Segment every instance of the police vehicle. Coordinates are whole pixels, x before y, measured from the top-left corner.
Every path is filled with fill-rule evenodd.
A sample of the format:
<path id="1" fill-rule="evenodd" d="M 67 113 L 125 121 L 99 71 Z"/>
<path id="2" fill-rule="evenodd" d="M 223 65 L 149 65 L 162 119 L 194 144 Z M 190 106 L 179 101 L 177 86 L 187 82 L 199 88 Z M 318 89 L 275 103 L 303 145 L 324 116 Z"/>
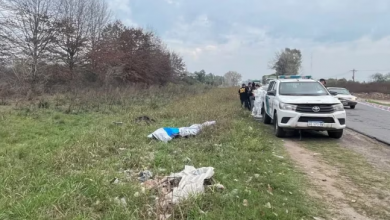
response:
<path id="1" fill-rule="evenodd" d="M 264 124 L 274 124 L 274 132 L 277 137 L 282 137 L 290 130 L 307 130 L 326 131 L 330 137 L 338 139 L 342 137 L 344 128 L 346 128 L 346 113 L 343 105 L 338 98 L 332 96 L 328 90 L 319 82 L 311 78 L 311 76 L 299 76 L 293 75 L 291 76 L 279 76 L 269 83 L 262 105 L 262 117 Z"/>

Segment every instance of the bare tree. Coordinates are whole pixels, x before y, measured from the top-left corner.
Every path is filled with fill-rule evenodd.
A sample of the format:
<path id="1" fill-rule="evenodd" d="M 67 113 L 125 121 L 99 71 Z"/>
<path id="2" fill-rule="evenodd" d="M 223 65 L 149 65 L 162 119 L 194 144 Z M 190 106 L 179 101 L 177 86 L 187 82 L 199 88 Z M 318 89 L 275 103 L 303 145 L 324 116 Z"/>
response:
<path id="1" fill-rule="evenodd" d="M 38 74 L 38 66 L 44 57 L 47 51 L 47 46 L 54 40 L 55 30 L 53 27 L 53 23 L 57 15 L 55 4 L 58 3 L 54 0 L 0 0 L 0 13 L 2 13 L 0 25 L 0 41 L 4 42 L 15 57 L 20 58 L 27 59 L 30 68 L 29 73 L 29 78 L 33 86 L 37 82 Z"/>
<path id="2" fill-rule="evenodd" d="M 241 82 L 242 76 L 238 72 L 234 71 L 230 71 L 228 72 L 224 75 L 224 79 L 226 86 L 237 86 L 239 82 L 240 80 Z"/>
<path id="3" fill-rule="evenodd" d="M 84 49 L 86 45 L 87 39 L 87 35 L 89 31 L 87 12 L 87 0 L 80 0 L 76 1 L 72 0 L 60 0 L 61 4 L 59 16 L 56 22 L 56 29 L 58 33 L 55 39 L 55 44 L 51 48 L 51 52 L 56 55 L 55 58 L 63 62 L 68 66 L 70 73 L 72 79 L 75 65 L 79 62 L 85 53 Z"/>
<path id="4" fill-rule="evenodd" d="M 111 19 L 111 13 L 108 8 L 108 6 L 105 0 L 90 0 L 90 4 L 88 10 L 89 32 L 90 46 L 92 51 L 96 49 L 97 43 L 98 41 L 102 39 L 102 34 L 104 29 Z"/>

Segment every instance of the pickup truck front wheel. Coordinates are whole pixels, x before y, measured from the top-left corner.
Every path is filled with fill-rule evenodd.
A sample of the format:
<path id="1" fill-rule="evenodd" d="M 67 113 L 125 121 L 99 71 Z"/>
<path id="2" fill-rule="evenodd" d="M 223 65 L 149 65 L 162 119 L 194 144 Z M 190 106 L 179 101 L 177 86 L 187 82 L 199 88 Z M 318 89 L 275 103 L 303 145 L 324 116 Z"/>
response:
<path id="1" fill-rule="evenodd" d="M 278 125 L 278 120 L 277 115 L 275 112 L 273 121 L 274 123 L 274 130 L 275 136 L 280 138 L 285 136 L 285 132 L 286 133 L 283 129 L 284 128 L 280 128 Z"/>
<path id="2" fill-rule="evenodd" d="M 271 119 L 267 114 L 263 106 L 262 111 L 262 115 L 263 123 L 266 124 L 271 124 Z"/>
<path id="3" fill-rule="evenodd" d="M 340 139 L 343 135 L 343 129 L 339 129 L 341 130 L 336 130 L 328 131 L 328 133 L 329 137 L 337 139 Z"/>

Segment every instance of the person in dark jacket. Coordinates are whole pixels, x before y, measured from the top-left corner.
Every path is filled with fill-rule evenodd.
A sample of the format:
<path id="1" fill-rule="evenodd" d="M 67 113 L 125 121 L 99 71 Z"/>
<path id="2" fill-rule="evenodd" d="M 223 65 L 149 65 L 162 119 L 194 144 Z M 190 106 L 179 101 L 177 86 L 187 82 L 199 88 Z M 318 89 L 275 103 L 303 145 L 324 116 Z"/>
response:
<path id="1" fill-rule="evenodd" d="M 324 85 L 325 88 L 326 86 L 326 81 L 327 80 L 323 79 L 318 80 L 320 81 L 320 83 Z"/>
<path id="2" fill-rule="evenodd" d="M 249 88 L 244 84 L 242 84 L 242 86 L 239 90 L 238 92 L 240 97 L 241 107 L 244 103 L 245 108 L 246 108 L 250 109 L 249 104 Z"/>
<path id="3" fill-rule="evenodd" d="M 255 83 L 249 83 L 248 88 L 249 86 L 249 106 L 250 110 L 252 110 L 254 106 L 254 99 L 255 101 L 254 90 L 256 89 L 255 87 Z"/>

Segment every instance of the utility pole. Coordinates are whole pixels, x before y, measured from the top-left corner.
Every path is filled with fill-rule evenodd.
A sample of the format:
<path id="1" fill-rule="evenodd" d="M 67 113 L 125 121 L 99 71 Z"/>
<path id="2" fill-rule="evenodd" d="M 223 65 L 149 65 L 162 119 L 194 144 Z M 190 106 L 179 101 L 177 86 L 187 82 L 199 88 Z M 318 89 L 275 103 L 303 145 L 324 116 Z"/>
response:
<path id="1" fill-rule="evenodd" d="M 353 82 L 355 82 L 355 74 L 356 70 L 354 68 L 352 71 L 353 74 L 352 77 Z"/>

